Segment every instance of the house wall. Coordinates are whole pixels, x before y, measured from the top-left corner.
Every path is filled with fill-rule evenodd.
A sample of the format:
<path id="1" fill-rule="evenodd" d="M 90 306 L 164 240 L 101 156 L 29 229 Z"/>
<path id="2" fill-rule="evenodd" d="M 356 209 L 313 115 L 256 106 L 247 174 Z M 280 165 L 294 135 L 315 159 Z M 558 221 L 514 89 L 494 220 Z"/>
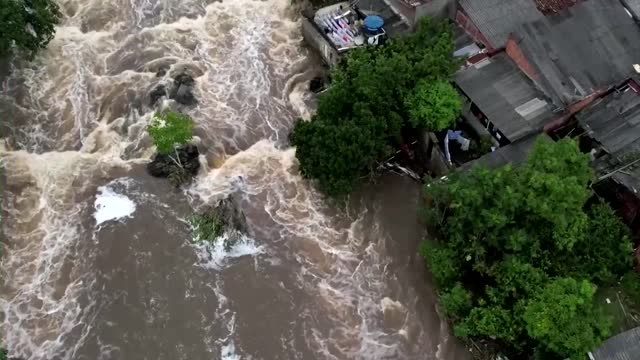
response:
<path id="1" fill-rule="evenodd" d="M 455 18 L 456 23 L 460 25 L 476 42 L 484 44 L 488 51 L 494 51 L 495 49 L 488 39 L 484 36 L 473 22 L 468 16 L 462 9 L 458 8 L 456 13 Z"/>
<path id="2" fill-rule="evenodd" d="M 335 66 L 339 59 L 339 53 L 323 36 L 318 29 L 308 18 L 302 16 L 302 31 L 303 37 L 312 48 L 318 51 L 325 62 L 331 67 Z"/>

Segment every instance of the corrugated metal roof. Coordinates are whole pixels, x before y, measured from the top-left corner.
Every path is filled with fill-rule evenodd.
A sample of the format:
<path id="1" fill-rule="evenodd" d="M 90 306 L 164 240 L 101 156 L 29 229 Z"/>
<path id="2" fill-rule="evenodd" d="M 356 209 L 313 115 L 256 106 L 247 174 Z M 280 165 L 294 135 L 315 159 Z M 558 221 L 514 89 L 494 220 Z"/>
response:
<path id="1" fill-rule="evenodd" d="M 512 142 L 532 133 L 540 132 L 543 126 L 553 115 L 551 106 L 542 92 L 524 75 L 510 58 L 503 52 L 493 57 L 461 71 L 455 75 L 454 81 L 499 130 Z"/>
<path id="2" fill-rule="evenodd" d="M 540 137 L 548 138 L 547 134 L 543 133 L 539 135 L 533 134 L 518 141 L 505 146 L 483 156 L 476 160 L 466 163 L 458 169 L 463 170 L 461 171 L 467 170 L 475 166 L 482 166 L 491 169 L 495 169 L 508 164 L 514 165 L 518 165 L 526 160 L 537 139 Z"/>
<path id="3" fill-rule="evenodd" d="M 632 14 L 636 19 L 640 19 L 640 0 L 621 0 L 622 2 L 625 6 Z"/>
<path id="4" fill-rule="evenodd" d="M 640 62 L 640 28 L 627 13 L 619 0 L 587 0 L 559 13 L 520 26 L 516 32 L 519 45 L 529 62 L 537 69 L 540 85 L 557 106 L 573 102 L 601 88 L 605 88 L 624 81 L 634 73 L 633 64 Z"/>
<path id="5" fill-rule="evenodd" d="M 640 190 L 640 163 L 633 163 L 640 155 L 640 95 L 631 89 L 621 93 L 613 93 L 593 104 L 577 115 L 578 120 L 591 137 L 600 143 L 608 154 L 594 161 L 594 167 L 599 176 L 605 175 L 613 172 L 613 179 L 635 192 Z M 615 172 L 613 171 L 624 167 L 624 172 Z M 640 360 L 640 352 L 638 352 L 638 360 Z M 632 164 L 629 168 L 626 164 Z"/>
<path id="6" fill-rule="evenodd" d="M 640 139 L 640 95 L 631 89 L 621 93 L 613 93 L 595 103 L 577 115 L 577 117 L 582 125 L 592 138 L 598 141 L 605 149 L 609 154 L 617 154 L 630 151 Z"/>
<path id="7" fill-rule="evenodd" d="M 543 14 L 537 9 L 533 0 L 459 0 L 459 4 L 480 31 L 491 43 L 494 48 L 499 48 L 505 46 L 509 34 L 521 25 L 528 22 L 543 18 Z"/>
<path id="8" fill-rule="evenodd" d="M 615 336 L 607 340 L 596 350 L 592 352 L 592 354 L 595 360 L 640 360 L 640 327 L 636 328 Z"/>

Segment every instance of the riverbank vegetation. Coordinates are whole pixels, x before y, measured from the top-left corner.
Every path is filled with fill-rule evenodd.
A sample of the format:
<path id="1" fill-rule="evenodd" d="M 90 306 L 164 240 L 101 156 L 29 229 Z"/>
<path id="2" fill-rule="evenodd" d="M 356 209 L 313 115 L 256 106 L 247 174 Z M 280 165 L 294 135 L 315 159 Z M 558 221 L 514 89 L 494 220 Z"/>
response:
<path id="1" fill-rule="evenodd" d="M 417 129 L 440 130 L 455 122 L 460 111 L 460 101 L 457 93 L 449 82 L 450 77 L 460 64 L 452 57 L 453 49 L 452 33 L 448 23 L 423 18 L 415 33 L 403 38 L 392 38 L 384 45 L 363 47 L 351 50 L 331 74 L 331 86 L 319 99 L 317 111 L 310 121 L 298 120 L 290 136 L 291 143 L 296 147 L 296 155 L 303 175 L 314 180 L 322 191 L 331 196 L 338 197 L 348 194 L 354 187 L 372 176 L 380 164 L 390 157 L 393 151 L 401 146 L 407 133 L 415 133 Z"/>
<path id="2" fill-rule="evenodd" d="M 0 58 L 13 53 L 23 54 L 29 57 L 33 57 L 37 51 L 46 47 L 49 42 L 53 39 L 55 32 L 55 25 L 59 22 L 61 15 L 59 8 L 54 0 L 10 0 L 2 2 L 0 9 Z"/>
<path id="3" fill-rule="evenodd" d="M 191 216 L 188 220 L 191 227 L 193 236 L 192 239 L 195 244 L 210 246 L 210 248 L 214 247 L 221 242 L 224 251 L 229 252 L 237 244 L 245 240 L 249 235 L 249 231 L 244 214 L 240 209 L 239 205 L 233 197 L 229 197 L 218 201 L 216 205 L 206 209 Z"/>
<path id="4" fill-rule="evenodd" d="M 197 173 L 200 165 L 198 157 L 199 153 L 196 147 L 189 144 L 193 137 L 193 121 L 188 115 L 168 110 L 156 112 L 147 129 L 147 130 L 156 147 L 157 153 L 154 159 L 147 167 L 150 174 L 157 177 L 167 177 L 171 183 L 177 187 L 189 182 Z"/>
<path id="5" fill-rule="evenodd" d="M 203 213 L 192 215 L 188 220 L 193 232 L 193 242 L 197 244 L 204 244 L 215 245 L 216 242 L 220 241 L 224 233 L 226 224 L 219 209 L 213 208 Z M 229 251 L 234 244 L 228 239 L 222 239 L 225 251 Z"/>
<path id="6" fill-rule="evenodd" d="M 598 288 L 621 287 L 620 280 L 631 275 L 633 254 L 629 231 L 619 220 L 609 206 L 594 196 L 589 187 L 592 175 L 589 156 L 581 153 L 573 140 L 565 139 L 556 143 L 540 138 L 525 164 L 512 168 L 508 166 L 492 170 L 477 167 L 467 172 L 454 173 L 445 179 L 431 182 L 424 187 L 426 201 L 423 216 L 437 241 L 424 241 L 419 251 L 426 260 L 439 289 L 441 306 L 453 323 L 456 336 L 493 349 L 513 359 L 581 359 L 611 334 L 612 320 L 594 297 Z M 626 280 L 631 285 L 634 279 Z"/>

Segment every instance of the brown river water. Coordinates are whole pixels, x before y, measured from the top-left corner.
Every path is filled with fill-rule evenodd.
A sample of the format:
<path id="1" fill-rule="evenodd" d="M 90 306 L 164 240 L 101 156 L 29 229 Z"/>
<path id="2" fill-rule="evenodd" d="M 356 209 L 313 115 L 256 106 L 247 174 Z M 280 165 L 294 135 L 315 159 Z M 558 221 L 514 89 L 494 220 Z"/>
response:
<path id="1" fill-rule="evenodd" d="M 65 18 L 51 44 L 30 63 L 12 63 L 0 84 L 0 106 L 4 144 L 2 151 L 2 238 L 4 245 L 0 298 L 2 342 L 12 356 L 28 359 L 168 359 L 416 359 L 453 360 L 469 358 L 437 312 L 434 292 L 415 250 L 423 232 L 416 215 L 420 184 L 392 173 L 353 195 L 347 207 L 334 207 L 299 176 L 294 149 L 288 147 L 286 137 L 296 117 L 308 117 L 313 101 L 307 83 L 320 69 L 315 55 L 304 48 L 297 12 L 287 0 L 59 0 Z M 185 69 L 195 75 L 198 106 L 182 109 L 197 121 L 196 143 L 208 152 L 200 157 L 203 167 L 192 185 L 174 190 L 166 180 L 148 177 L 143 166 L 154 153 L 145 129 L 154 111 L 149 105 L 148 92 Z M 193 245 L 186 218 L 196 209 L 233 195 L 246 215 L 251 234 L 231 250 Z M 155 75 L 160 68 L 168 68 L 166 75 Z"/>

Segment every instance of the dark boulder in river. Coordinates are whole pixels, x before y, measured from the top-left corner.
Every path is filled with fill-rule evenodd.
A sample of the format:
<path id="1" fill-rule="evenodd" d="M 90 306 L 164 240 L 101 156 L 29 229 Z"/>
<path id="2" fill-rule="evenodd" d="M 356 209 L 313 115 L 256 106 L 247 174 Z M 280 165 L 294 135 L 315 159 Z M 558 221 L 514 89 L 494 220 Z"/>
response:
<path id="1" fill-rule="evenodd" d="M 248 228 L 245 216 L 235 198 L 233 196 L 220 200 L 217 205 L 216 209 L 219 213 L 222 221 L 225 225 L 227 229 L 236 231 L 240 233 L 247 234 L 248 232 Z"/>
<path id="2" fill-rule="evenodd" d="M 166 89 L 164 85 L 159 85 L 153 89 L 149 94 L 150 102 L 150 106 L 154 106 L 161 98 L 167 95 Z"/>
<path id="3" fill-rule="evenodd" d="M 200 167 L 199 158 L 199 151 L 195 145 L 187 145 L 177 149 L 178 158 L 176 158 L 176 154 L 157 154 L 151 162 L 147 166 L 147 170 L 149 174 L 155 177 L 168 177 L 175 185 L 179 185 L 188 181 L 198 173 Z M 176 176 L 180 177 L 177 179 L 174 177 Z M 178 163 L 182 164 L 181 168 Z"/>
<path id="4" fill-rule="evenodd" d="M 195 82 L 192 76 L 186 73 L 182 73 L 177 75 L 174 79 L 174 84 L 169 97 L 179 103 L 188 106 L 197 104 L 197 100 L 193 94 L 193 86 Z"/>

